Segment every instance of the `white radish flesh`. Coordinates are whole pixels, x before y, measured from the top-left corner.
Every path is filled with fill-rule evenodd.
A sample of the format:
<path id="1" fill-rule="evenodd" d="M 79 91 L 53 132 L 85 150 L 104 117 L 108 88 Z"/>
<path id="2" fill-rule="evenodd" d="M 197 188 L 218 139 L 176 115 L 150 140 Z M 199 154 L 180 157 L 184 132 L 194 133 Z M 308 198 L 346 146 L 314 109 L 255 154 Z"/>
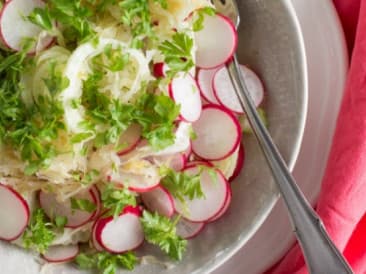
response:
<path id="1" fill-rule="evenodd" d="M 215 16 L 210 16 L 206 15 L 204 19 L 203 29 L 195 33 L 195 39 L 197 47 L 196 58 L 196 63 L 197 67 L 205 69 L 212 69 L 222 65 L 231 59 L 236 50 L 238 42 L 238 36 L 235 27 L 230 19 L 220 14 L 216 14 Z"/>
<path id="2" fill-rule="evenodd" d="M 30 213 L 28 204 L 22 196 L 10 187 L 0 184 L 0 200 L 1 204 L 0 211 L 0 240 L 12 241 L 18 239 L 24 231 L 29 221 L 29 217 Z"/>
<path id="3" fill-rule="evenodd" d="M 202 106 L 200 94 L 199 89 L 195 80 L 190 74 L 183 74 L 178 77 L 173 79 L 169 86 L 169 93 L 170 97 L 174 100 L 176 104 L 180 105 L 180 113 L 181 119 L 187 122 L 193 122 L 198 120 L 201 114 Z"/>
<path id="4" fill-rule="evenodd" d="M 212 69 L 208 70 L 202 69 L 199 70 L 197 76 L 197 82 L 199 86 L 201 93 L 202 96 L 207 102 L 215 104 L 219 104 L 214 93 L 213 87 L 212 85 L 213 79 L 215 75 L 218 70 L 218 68 L 216 69 Z"/>
<path id="5" fill-rule="evenodd" d="M 241 132 L 240 125 L 236 117 L 231 112 L 224 108 L 216 105 L 210 104 L 212 105 L 204 105 L 200 119 L 196 122 L 192 124 L 193 129 L 196 134 L 197 138 L 192 141 L 192 149 L 195 154 L 202 159 L 215 161 L 224 159 L 229 156 L 234 152 L 235 152 L 239 145 L 241 140 Z"/>
<path id="6" fill-rule="evenodd" d="M 45 5 L 43 1 L 39 0 L 12 0 L 6 2 L 4 6 L 0 15 L 0 27 L 1 37 L 5 44 L 5 45 L 14 50 L 19 51 L 22 49 L 22 44 L 25 38 L 33 38 L 37 39 L 42 30 L 41 28 L 35 25 L 25 18 L 36 8 L 41 8 Z M 42 47 L 45 48 L 53 41 L 53 37 L 46 37 L 42 43 Z"/>
<path id="7" fill-rule="evenodd" d="M 56 263 L 72 261 L 79 253 L 79 246 L 77 245 L 60 245 L 56 246 L 52 246 L 48 248 L 46 252 L 43 256 L 45 260 L 52 263 Z"/>
<path id="8" fill-rule="evenodd" d="M 177 231 L 177 235 L 185 239 L 191 239 L 198 235 L 203 229 L 205 227 L 205 223 L 203 222 L 191 222 L 183 218 L 181 218 L 178 222 L 176 227 Z"/>
<path id="9" fill-rule="evenodd" d="M 226 199 L 224 207 L 220 210 L 218 214 L 217 214 L 212 218 L 207 221 L 208 222 L 213 222 L 217 220 L 223 216 L 226 213 L 230 206 L 232 198 L 232 192 L 230 186 L 228 189 L 228 195 Z"/>
<path id="10" fill-rule="evenodd" d="M 96 237 L 98 242 L 103 248 L 111 253 L 118 254 L 135 249 L 143 243 L 144 239 L 144 235 L 142 226 L 138 215 L 134 213 L 129 212 L 125 212 L 115 219 L 112 217 L 105 218 L 98 221 L 96 228 Z"/>
<path id="11" fill-rule="evenodd" d="M 245 153 L 244 146 L 245 145 L 241 144 L 239 149 L 237 163 L 236 161 L 236 166 L 232 175 L 229 179 L 229 182 L 232 182 L 238 177 L 242 170 L 244 165 L 245 159 Z"/>
<path id="12" fill-rule="evenodd" d="M 156 212 L 167 217 L 171 217 L 174 214 L 175 208 L 173 199 L 170 193 L 164 188 L 160 186 L 150 192 L 144 193 L 141 196 L 142 201 L 148 210 L 152 212 Z"/>
<path id="13" fill-rule="evenodd" d="M 133 124 L 121 135 L 119 144 L 123 147 L 123 148 L 119 150 L 118 155 L 121 156 L 126 154 L 132 151 L 138 144 L 141 139 L 142 130 L 141 126 L 137 124 Z"/>
<path id="14" fill-rule="evenodd" d="M 55 194 L 41 191 L 39 197 L 40 204 L 49 218 L 53 219 L 58 216 L 67 217 L 67 222 L 65 227 L 72 228 L 76 228 L 81 226 L 85 224 L 91 220 L 95 215 L 97 211 L 97 202 L 91 190 L 88 190 L 75 196 L 62 202 L 58 201 Z M 73 198 L 77 200 L 80 199 L 87 200 L 92 203 L 95 204 L 96 208 L 93 212 L 89 212 L 77 209 L 72 209 L 71 200 Z"/>
<path id="15" fill-rule="evenodd" d="M 240 102 L 236 95 L 235 90 L 232 84 L 227 68 L 223 67 L 217 71 L 214 77 L 212 85 L 213 85 L 214 93 L 218 102 L 222 105 L 234 112 L 242 114 L 243 112 Z M 248 92 L 249 92 L 253 102 L 256 107 L 260 105 L 263 100 L 264 96 L 264 88 L 262 83 L 258 76 L 251 70 L 245 66 L 241 65 L 240 68 L 246 84 Z"/>
<path id="16" fill-rule="evenodd" d="M 204 197 L 199 199 L 197 198 L 191 200 L 187 198 L 184 205 L 183 203 L 177 199 L 175 199 L 176 211 L 189 221 L 194 222 L 204 222 L 212 218 L 219 213 L 224 206 L 226 201 L 229 189 L 228 183 L 221 173 L 213 169 L 215 176 L 212 176 L 209 171 L 204 169 L 201 173 L 200 176 L 201 187 Z M 199 173 L 201 168 L 197 167 L 190 167 L 185 170 L 188 174 L 193 175 Z"/>

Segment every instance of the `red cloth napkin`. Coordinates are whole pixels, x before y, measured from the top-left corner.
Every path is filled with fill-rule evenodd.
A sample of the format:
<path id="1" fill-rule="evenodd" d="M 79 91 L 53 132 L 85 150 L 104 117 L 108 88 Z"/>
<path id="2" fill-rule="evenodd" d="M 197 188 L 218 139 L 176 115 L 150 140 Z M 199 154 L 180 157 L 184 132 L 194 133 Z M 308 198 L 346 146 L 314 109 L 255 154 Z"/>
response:
<path id="1" fill-rule="evenodd" d="M 344 96 L 329 158 L 322 184 L 322 188 L 317 207 L 317 212 L 323 220 L 329 234 L 339 249 L 343 252 L 356 274 L 366 274 L 366 139 L 366 0 L 334 0 L 345 30 L 352 59 Z M 297 243 L 277 265 L 267 272 L 273 274 L 303 274 L 307 273 L 303 257 Z"/>

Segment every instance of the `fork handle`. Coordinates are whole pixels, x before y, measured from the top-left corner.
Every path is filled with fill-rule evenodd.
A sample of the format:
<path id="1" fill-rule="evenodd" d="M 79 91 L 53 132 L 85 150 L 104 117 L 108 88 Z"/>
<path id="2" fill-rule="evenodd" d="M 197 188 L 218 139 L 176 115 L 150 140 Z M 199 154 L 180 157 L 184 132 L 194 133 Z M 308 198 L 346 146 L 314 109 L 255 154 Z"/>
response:
<path id="1" fill-rule="evenodd" d="M 319 274 L 334 274 L 353 273 L 349 265 L 330 239 L 321 220 L 307 201 L 288 169 L 286 164 L 262 122 L 250 97 L 244 78 L 240 72 L 238 60 L 235 55 L 232 62 L 227 65 L 230 77 L 241 105 L 246 114 L 250 124 L 263 152 L 287 207 L 294 231 L 302 249 L 310 273 Z"/>

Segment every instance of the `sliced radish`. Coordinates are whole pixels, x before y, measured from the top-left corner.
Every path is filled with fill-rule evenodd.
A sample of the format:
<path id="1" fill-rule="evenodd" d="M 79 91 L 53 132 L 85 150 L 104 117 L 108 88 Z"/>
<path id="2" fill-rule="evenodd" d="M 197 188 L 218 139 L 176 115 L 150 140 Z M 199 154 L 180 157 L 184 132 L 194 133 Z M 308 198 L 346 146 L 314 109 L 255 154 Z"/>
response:
<path id="1" fill-rule="evenodd" d="M 174 201 L 172 195 L 164 188 L 160 186 L 155 189 L 149 192 L 141 194 L 141 197 L 142 201 L 148 210 L 152 212 L 156 212 L 167 217 L 169 217 L 173 216 L 175 210 Z"/>
<path id="2" fill-rule="evenodd" d="M 167 65 L 163 62 L 159 62 L 159 63 L 154 64 L 153 69 L 153 73 L 156 78 L 162 78 L 167 76 L 167 72 L 169 69 Z"/>
<path id="3" fill-rule="evenodd" d="M 55 246 L 52 246 L 48 248 L 46 252 L 43 256 L 45 260 L 52 263 L 56 263 L 72 261 L 79 253 L 79 246 L 77 245 L 59 245 Z"/>
<path id="4" fill-rule="evenodd" d="M 71 198 L 61 202 L 58 201 L 55 194 L 41 191 L 39 197 L 40 206 L 43 208 L 46 214 L 49 218 L 53 219 L 58 216 L 62 216 L 67 218 L 67 222 L 65 227 L 72 228 L 76 228 L 81 226 L 87 223 L 92 220 L 96 213 L 97 209 L 91 212 L 75 209 L 71 209 Z M 97 201 L 94 195 L 92 190 L 88 190 L 73 197 L 72 198 L 77 199 L 82 199 L 87 200 L 94 204 L 97 208 Z"/>
<path id="5" fill-rule="evenodd" d="M 191 222 L 183 218 L 181 218 L 178 222 L 176 227 L 177 231 L 177 235 L 178 235 L 185 239 L 191 239 L 198 235 L 204 228 L 205 227 L 205 223 L 203 222 Z"/>
<path id="6" fill-rule="evenodd" d="M 200 119 L 196 122 L 192 124 L 193 129 L 196 134 L 197 138 L 192 141 L 192 151 L 199 157 L 206 160 L 221 160 L 231 155 L 239 146 L 241 139 L 241 131 L 239 121 L 231 112 L 220 106 L 210 104 L 204 106 Z"/>
<path id="7" fill-rule="evenodd" d="M 223 216 L 227 211 L 230 206 L 232 198 L 232 192 L 230 187 L 228 187 L 228 194 L 223 207 L 216 215 L 207 221 L 208 222 L 213 222 L 217 220 Z"/>
<path id="8" fill-rule="evenodd" d="M 0 200 L 1 204 L 0 209 L 0 240 L 12 241 L 18 239 L 28 225 L 30 212 L 28 204 L 25 200 L 20 194 L 10 187 L 0 183 Z"/>
<path id="9" fill-rule="evenodd" d="M 190 157 L 192 154 L 192 145 L 190 141 L 190 144 L 188 148 L 183 152 L 184 157 L 185 155 L 186 161 L 186 162 L 189 161 Z"/>
<path id="10" fill-rule="evenodd" d="M 100 252 L 104 251 L 104 249 L 98 242 L 96 238 L 96 227 L 99 220 L 95 221 L 97 222 L 94 222 L 91 233 L 91 242 L 93 246 L 96 250 Z"/>
<path id="11" fill-rule="evenodd" d="M 146 176 L 129 173 L 120 173 L 118 174 L 114 174 L 108 177 L 109 180 L 113 182 L 121 184 L 126 187 L 128 187 L 129 190 L 140 193 L 148 192 L 159 186 L 160 182 L 160 177 L 152 176 Z"/>
<path id="12" fill-rule="evenodd" d="M 185 155 L 181 153 L 177 153 L 173 155 L 169 155 L 159 156 L 155 157 L 155 160 L 159 163 L 167 163 L 167 167 L 172 169 L 176 171 L 180 171 L 185 167 L 187 159 Z"/>
<path id="13" fill-rule="evenodd" d="M 233 182 L 239 175 L 244 165 L 245 157 L 245 153 L 244 146 L 242 143 L 239 148 L 238 154 L 238 158 L 236 164 L 236 166 L 232 175 L 229 179 L 229 182 Z"/>
<path id="14" fill-rule="evenodd" d="M 229 190 L 229 186 L 227 181 L 219 171 L 212 169 L 215 173 L 215 177 L 206 169 L 202 170 L 197 166 L 193 166 L 195 167 L 190 167 L 184 170 L 191 175 L 196 174 L 201 171 L 200 177 L 201 183 L 201 188 L 203 193 L 205 197 L 200 199 L 195 199 L 191 200 L 187 198 L 183 204 L 179 199 L 175 199 L 176 211 L 180 214 L 185 218 L 192 222 L 203 222 L 208 220 L 212 218 L 218 214 L 225 205 L 225 201 L 226 201 Z"/>
<path id="15" fill-rule="evenodd" d="M 142 131 L 142 129 L 140 125 L 136 124 L 133 124 L 121 135 L 119 144 L 124 147 L 123 148 L 119 150 L 118 155 L 121 156 L 126 154 L 132 151 L 138 144 L 141 139 Z"/>
<path id="16" fill-rule="evenodd" d="M 44 7 L 45 3 L 40 0 L 12 0 L 6 2 L 1 12 L 0 17 L 0 31 L 1 37 L 5 44 L 10 48 L 17 51 L 21 50 L 23 41 L 26 38 L 33 38 L 37 39 L 42 30 L 41 28 L 35 25 L 26 19 L 25 18 L 36 8 L 40 8 Z M 45 48 L 52 43 L 53 39 L 52 37 L 46 37 L 44 41 L 41 43 L 43 48 Z"/>
<path id="17" fill-rule="evenodd" d="M 214 90 L 214 93 L 218 102 L 232 111 L 240 114 L 244 113 L 239 100 L 236 95 L 235 90 L 232 84 L 228 71 L 226 67 L 223 67 L 217 71 L 213 79 L 212 85 Z M 241 64 L 240 68 L 244 78 L 247 87 L 254 104 L 257 108 L 263 100 L 264 96 L 264 88 L 262 83 L 258 76 L 251 70 L 245 66 Z"/>
<path id="18" fill-rule="evenodd" d="M 169 86 L 169 93 L 170 97 L 174 100 L 176 104 L 180 105 L 180 115 L 183 120 L 187 122 L 193 122 L 198 120 L 201 114 L 202 107 L 201 104 L 201 99 L 198 86 L 194 78 L 189 74 L 182 74 L 180 77 L 174 78 L 171 82 Z"/>
<path id="19" fill-rule="evenodd" d="M 210 69 L 215 68 L 224 64 L 230 60 L 235 52 L 238 44 L 238 36 L 235 27 L 229 18 L 217 13 L 215 16 L 206 15 L 204 19 L 204 26 L 202 30 L 195 33 L 195 38 L 197 47 L 196 62 L 197 67 L 205 69 Z"/>
<path id="20" fill-rule="evenodd" d="M 123 213 L 115 219 L 112 217 L 104 218 L 99 220 L 96 226 L 96 238 L 98 243 L 106 250 L 111 253 L 118 254 L 135 249 L 143 243 L 144 239 L 144 234 L 142 226 L 140 222 L 140 216 L 133 212 L 128 211 Z"/>
<path id="21" fill-rule="evenodd" d="M 213 87 L 212 85 L 213 79 L 215 75 L 218 70 L 218 68 L 214 69 L 201 69 L 198 71 L 197 78 L 197 82 L 199 86 L 201 93 L 201 95 L 208 103 L 219 104 L 214 93 Z"/>
<path id="22" fill-rule="evenodd" d="M 93 185 L 90 189 L 93 195 L 93 198 L 96 202 L 97 208 L 94 216 L 93 217 L 94 219 L 98 218 L 102 210 L 103 205 L 102 204 L 101 198 L 101 194 L 97 186 Z"/>

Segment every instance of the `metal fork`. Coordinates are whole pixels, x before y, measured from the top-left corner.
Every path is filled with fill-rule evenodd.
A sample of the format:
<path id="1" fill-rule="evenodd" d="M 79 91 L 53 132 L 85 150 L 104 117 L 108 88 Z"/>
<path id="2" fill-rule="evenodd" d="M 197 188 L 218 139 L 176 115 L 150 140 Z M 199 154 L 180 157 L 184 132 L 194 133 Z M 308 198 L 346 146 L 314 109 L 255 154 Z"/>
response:
<path id="1" fill-rule="evenodd" d="M 334 274 L 353 273 L 349 265 L 329 237 L 320 218 L 310 205 L 297 185 L 286 164 L 267 130 L 263 124 L 250 97 L 244 78 L 240 72 L 238 60 L 235 54 L 232 61 L 226 65 L 237 96 L 244 111 L 271 170 L 278 187 L 287 207 L 295 234 L 302 249 L 309 272 L 316 274 Z M 215 6 L 219 12 L 231 18 L 237 28 L 240 22 L 239 10 L 235 0 L 212 0 Z"/>

